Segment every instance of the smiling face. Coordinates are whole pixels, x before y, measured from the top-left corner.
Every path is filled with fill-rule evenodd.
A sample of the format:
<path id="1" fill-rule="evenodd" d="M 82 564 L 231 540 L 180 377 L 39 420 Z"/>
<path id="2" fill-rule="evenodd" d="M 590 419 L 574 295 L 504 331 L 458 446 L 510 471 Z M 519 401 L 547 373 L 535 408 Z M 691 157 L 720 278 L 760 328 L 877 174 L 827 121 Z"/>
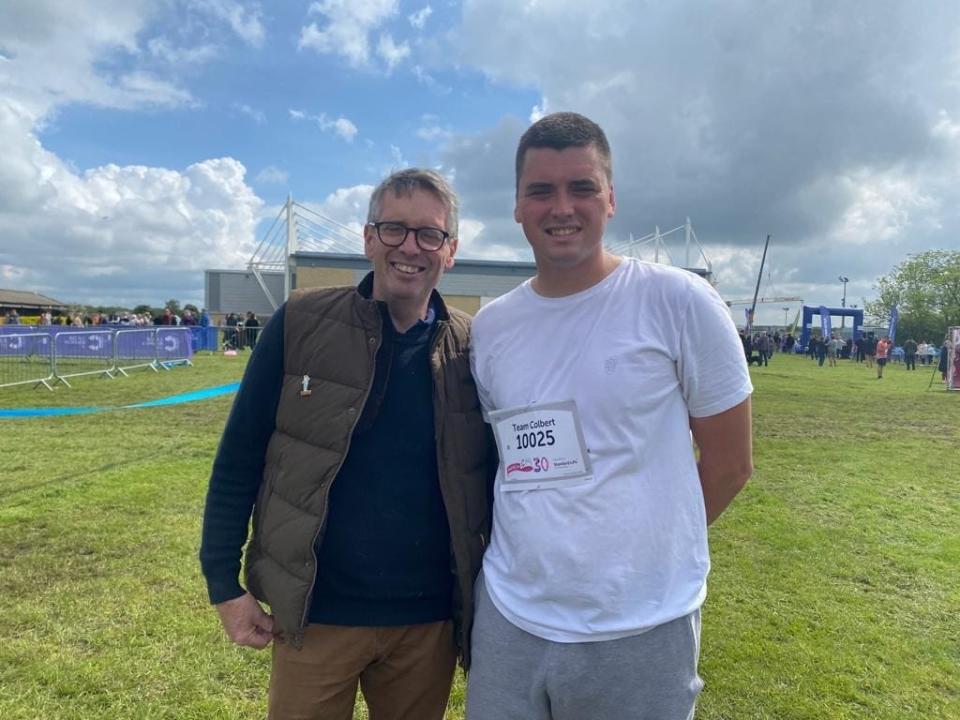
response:
<path id="1" fill-rule="evenodd" d="M 614 192 L 595 145 L 569 147 L 559 150 L 548 148 L 529 148 L 526 152 L 518 182 L 515 220 L 522 225 L 526 237 L 534 252 L 539 272 L 573 272 L 590 274 L 603 265 L 603 236 L 607 221 L 615 212 Z"/>
<path id="2" fill-rule="evenodd" d="M 418 247 L 413 233 L 408 233 L 402 245 L 389 248 L 379 240 L 375 229 L 369 225 L 364 228 L 365 255 L 372 261 L 374 269 L 373 297 L 390 305 L 416 306 L 421 316 L 425 314 L 429 297 L 445 270 L 453 266 L 458 239 L 452 237 L 437 251 L 423 251 Z M 432 227 L 447 230 L 447 211 L 441 199 L 427 190 L 415 189 L 410 195 L 397 196 L 391 189 L 384 193 L 376 220 L 401 223 L 409 227 Z"/>

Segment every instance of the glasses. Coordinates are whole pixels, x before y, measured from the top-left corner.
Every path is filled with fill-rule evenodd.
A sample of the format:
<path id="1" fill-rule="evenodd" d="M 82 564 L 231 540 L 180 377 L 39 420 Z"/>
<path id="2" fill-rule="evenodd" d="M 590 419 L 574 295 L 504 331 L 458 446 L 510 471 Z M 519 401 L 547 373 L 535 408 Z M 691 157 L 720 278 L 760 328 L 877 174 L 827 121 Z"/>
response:
<path id="1" fill-rule="evenodd" d="M 431 252 L 439 250 L 450 236 L 450 233 L 435 227 L 422 227 L 418 228 L 408 227 L 402 223 L 385 221 L 368 223 L 369 226 L 374 228 L 380 241 L 388 247 L 400 247 L 405 241 L 408 233 L 413 232 L 417 246 L 424 251 Z"/>

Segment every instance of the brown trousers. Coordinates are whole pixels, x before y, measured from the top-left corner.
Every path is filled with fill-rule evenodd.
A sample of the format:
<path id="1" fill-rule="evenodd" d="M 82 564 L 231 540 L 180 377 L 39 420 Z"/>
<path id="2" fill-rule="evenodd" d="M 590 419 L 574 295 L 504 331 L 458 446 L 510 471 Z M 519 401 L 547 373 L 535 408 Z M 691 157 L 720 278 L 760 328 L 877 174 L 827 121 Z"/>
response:
<path id="1" fill-rule="evenodd" d="M 275 642 L 273 648 L 268 720 L 352 720 L 358 683 L 370 711 L 370 720 L 442 720 L 448 700 L 456 659 L 452 621 L 394 627 L 350 627 L 312 624 L 307 627 L 302 650 L 298 651 L 286 643 Z"/>

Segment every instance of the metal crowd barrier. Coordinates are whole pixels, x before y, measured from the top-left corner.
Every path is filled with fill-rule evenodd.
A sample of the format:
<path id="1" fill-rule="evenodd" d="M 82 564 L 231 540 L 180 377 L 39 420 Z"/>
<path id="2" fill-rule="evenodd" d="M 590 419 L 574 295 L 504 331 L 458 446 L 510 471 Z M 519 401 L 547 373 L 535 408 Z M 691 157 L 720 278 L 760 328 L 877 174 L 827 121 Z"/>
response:
<path id="1" fill-rule="evenodd" d="M 54 344 L 50 335 L 46 333 L 5 334 L 0 337 L 0 388 L 24 384 L 42 385 L 52 390 L 50 382 L 54 380 Z"/>
<path id="2" fill-rule="evenodd" d="M 207 351 L 212 352 L 223 350 L 238 350 L 246 348 L 251 349 L 256 343 L 263 328 L 259 327 L 227 326 L 209 326 L 203 327 L 196 326 L 191 327 L 193 352 Z"/>
<path id="3" fill-rule="evenodd" d="M 158 364 L 156 355 L 155 328 L 117 330 L 114 337 L 115 370 L 122 375 L 127 376 L 129 370 L 145 367 L 158 373 Z"/>
<path id="4" fill-rule="evenodd" d="M 160 367 L 168 370 L 173 366 L 183 364 L 192 366 L 192 333 L 190 327 L 157 327 L 154 344 L 156 364 Z"/>
<path id="5" fill-rule="evenodd" d="M 70 387 L 69 378 L 90 375 L 112 378 L 118 373 L 125 376 L 134 368 L 147 367 L 156 371 L 183 364 L 192 365 L 193 348 L 191 328 L 159 326 L 139 329 L 68 330 L 53 328 L 38 332 L 16 333 L 0 333 L 0 387 L 32 383 L 52 389 L 58 382 Z"/>
<path id="6" fill-rule="evenodd" d="M 54 374 L 57 382 L 71 387 L 66 378 L 94 375 L 112 378 L 115 371 L 114 344 L 113 330 L 61 332 L 54 335 Z"/>

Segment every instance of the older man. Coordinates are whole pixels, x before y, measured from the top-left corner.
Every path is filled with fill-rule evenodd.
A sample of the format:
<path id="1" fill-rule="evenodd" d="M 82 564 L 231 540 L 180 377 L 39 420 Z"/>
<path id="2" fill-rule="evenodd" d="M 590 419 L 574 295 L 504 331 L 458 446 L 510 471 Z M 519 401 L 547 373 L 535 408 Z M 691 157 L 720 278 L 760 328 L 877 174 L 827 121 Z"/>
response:
<path id="1" fill-rule="evenodd" d="M 374 269 L 357 287 L 296 290 L 268 323 L 254 349 L 215 460 L 207 500 L 200 557 L 211 600 L 231 641 L 261 649 L 274 641 L 268 717 L 350 720 L 359 683 L 373 720 L 442 719 L 459 648 L 467 666 L 475 578 L 489 531 L 488 472 L 489 443 L 468 365 L 468 316 L 446 306 L 435 288 L 444 271 L 452 267 L 457 246 L 457 199 L 446 181 L 435 172 L 412 169 L 391 175 L 373 192 L 364 234 L 365 251 Z M 240 554 L 252 513 L 253 528 L 245 559 L 246 590 L 239 584 Z"/>

